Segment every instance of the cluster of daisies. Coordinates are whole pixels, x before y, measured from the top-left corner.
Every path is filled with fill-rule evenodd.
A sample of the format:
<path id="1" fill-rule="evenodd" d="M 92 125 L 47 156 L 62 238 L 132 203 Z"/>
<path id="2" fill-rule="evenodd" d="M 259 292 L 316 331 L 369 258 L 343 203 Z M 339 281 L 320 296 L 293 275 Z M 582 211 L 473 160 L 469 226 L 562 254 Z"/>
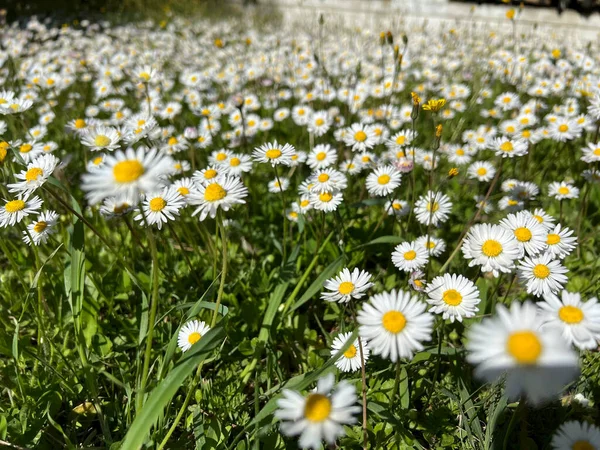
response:
<path id="1" fill-rule="evenodd" d="M 396 363 L 409 360 L 433 341 L 434 323 L 464 322 L 466 358 L 482 381 L 505 379 L 506 394 L 537 406 L 556 397 L 579 374 L 579 352 L 597 349 L 600 338 L 600 307 L 597 298 L 566 290 L 579 230 L 567 218 L 586 214 L 587 203 L 600 182 L 600 54 L 579 43 L 533 33 L 515 47 L 513 35 L 503 30 L 437 30 L 439 39 L 417 27 L 398 43 L 391 32 L 380 36 L 369 31 L 329 32 L 318 42 L 308 33 L 236 31 L 230 22 L 218 27 L 176 19 L 162 27 L 144 24 L 112 28 L 106 24 L 83 24 L 81 29 L 53 29 L 32 18 L 26 29 L 6 28 L 7 48 L 0 50 L 0 146 L 0 162 L 4 180 L 0 227 L 16 230 L 26 244 L 39 246 L 55 238 L 61 220 L 57 211 L 42 208 L 61 198 L 60 181 L 74 182 L 85 194 L 88 217 L 126 222 L 161 231 L 179 221 L 221 220 L 232 208 L 266 198 L 285 212 L 284 231 L 297 222 L 340 225 L 345 220 L 358 222 L 370 213 L 402 230 L 402 241 L 388 255 L 402 286 L 376 293 L 376 272 L 347 267 L 326 282 L 320 300 L 345 304 L 355 312 L 354 331 L 337 332 L 331 343 L 330 354 L 341 372 L 367 371 L 366 364 L 374 356 Z M 319 380 L 316 390 L 306 395 L 284 389 L 275 414 L 285 435 L 298 435 L 301 448 L 318 448 L 345 435 L 343 426 L 357 423 L 358 404 L 354 383 L 327 375 Z M 600 448 L 600 429 L 570 421 L 558 430 L 552 444 L 557 448 Z M 180 327 L 177 344 L 185 353 L 211 330 L 206 323 L 195 318 Z M 505 296 L 482 312 L 478 280 L 511 280 Z M 522 303 L 512 296 L 513 282 L 531 298 Z M 464 232 L 451 243 L 452 224 L 461 224 Z"/>

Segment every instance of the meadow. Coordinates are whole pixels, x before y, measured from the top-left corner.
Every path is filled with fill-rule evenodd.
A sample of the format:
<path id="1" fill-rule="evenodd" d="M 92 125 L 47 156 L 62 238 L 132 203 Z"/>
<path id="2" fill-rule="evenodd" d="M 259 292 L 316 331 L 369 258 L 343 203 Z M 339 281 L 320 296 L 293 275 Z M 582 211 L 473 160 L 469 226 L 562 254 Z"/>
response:
<path id="1" fill-rule="evenodd" d="M 348 26 L 326 16 L 313 23 L 257 22 L 246 16 L 214 21 L 166 13 L 161 20 L 46 22 L 35 19 L 0 27 L 0 381 L 0 446 L 16 449 L 296 449 L 600 449 L 600 319 L 597 233 L 600 225 L 600 43 L 532 27 L 518 29 L 519 9 L 508 9 L 504 23 L 487 26 L 397 20 L 389 29 Z"/>

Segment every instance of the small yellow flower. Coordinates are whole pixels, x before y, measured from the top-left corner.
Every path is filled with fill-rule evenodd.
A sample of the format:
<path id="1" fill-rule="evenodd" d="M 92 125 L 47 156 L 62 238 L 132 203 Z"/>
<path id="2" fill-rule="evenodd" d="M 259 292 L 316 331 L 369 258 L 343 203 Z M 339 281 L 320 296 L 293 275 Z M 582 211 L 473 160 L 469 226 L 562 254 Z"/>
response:
<path id="1" fill-rule="evenodd" d="M 218 38 L 214 40 L 214 45 L 218 48 L 223 48 L 224 46 L 224 42 L 220 39 Z"/>
<path id="2" fill-rule="evenodd" d="M 514 20 L 515 14 L 515 10 L 511 8 L 511 9 L 506 12 L 506 18 L 510 20 Z"/>
<path id="3" fill-rule="evenodd" d="M 459 172 L 458 168 L 454 167 L 449 170 L 448 175 L 449 178 L 452 178 L 458 175 L 459 173 Z"/>
<path id="4" fill-rule="evenodd" d="M 440 111 L 445 105 L 447 101 L 443 98 L 440 99 L 431 99 L 427 101 L 428 102 L 423 105 L 423 109 L 429 111 L 436 113 Z"/>
<path id="5" fill-rule="evenodd" d="M 411 92 L 412 101 L 414 106 L 419 106 L 421 99 L 415 92 Z"/>
<path id="6" fill-rule="evenodd" d="M 438 138 L 440 138 L 442 134 L 443 129 L 442 124 L 438 124 L 436 128 L 435 136 Z"/>
<path id="7" fill-rule="evenodd" d="M 556 59 L 560 58 L 561 54 L 561 50 L 559 49 L 555 49 L 553 50 L 552 51 L 552 56 L 555 60 Z"/>

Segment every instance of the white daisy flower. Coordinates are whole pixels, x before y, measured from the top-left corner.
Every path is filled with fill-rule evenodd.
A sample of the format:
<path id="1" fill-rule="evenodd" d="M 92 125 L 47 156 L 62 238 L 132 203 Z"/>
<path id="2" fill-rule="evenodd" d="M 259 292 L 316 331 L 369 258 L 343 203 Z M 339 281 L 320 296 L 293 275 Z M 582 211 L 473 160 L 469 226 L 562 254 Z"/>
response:
<path id="1" fill-rule="evenodd" d="M 347 146 L 352 148 L 353 151 L 358 152 L 363 152 L 374 147 L 377 144 L 378 138 L 375 133 L 372 126 L 364 124 L 356 123 L 350 126 L 347 130 L 347 132 L 344 137 L 344 141 Z"/>
<path id="2" fill-rule="evenodd" d="M 431 312 L 441 314 L 444 320 L 450 319 L 452 323 L 455 319 L 462 323 L 463 317 L 469 318 L 474 316 L 479 311 L 477 306 L 480 302 L 479 291 L 473 282 L 461 275 L 453 274 L 443 274 L 445 275 L 436 277 L 426 286 L 425 291 L 428 296 L 427 303 L 432 304 Z"/>
<path id="3" fill-rule="evenodd" d="M 468 178 L 476 179 L 481 182 L 488 182 L 492 180 L 496 174 L 496 170 L 490 162 L 486 161 L 476 161 L 470 165 L 467 171 Z"/>
<path id="4" fill-rule="evenodd" d="M 581 160 L 587 163 L 592 163 L 600 161 L 600 143 L 589 143 L 588 146 L 582 149 L 583 155 L 581 156 Z"/>
<path id="5" fill-rule="evenodd" d="M 524 211 L 520 211 L 515 214 L 510 214 L 499 223 L 500 226 L 512 232 L 520 247 L 522 247 L 527 255 L 532 256 L 536 255 L 547 248 L 546 241 L 546 237 L 547 233 L 544 227 L 528 212 Z"/>
<path id="6" fill-rule="evenodd" d="M 5 203 L 0 209 L 0 227 L 12 226 L 21 222 L 23 218 L 28 216 L 31 214 L 37 214 L 43 202 L 40 197 L 36 196 L 30 199 L 27 195 L 26 197 L 9 200 L 4 199 Z"/>
<path id="7" fill-rule="evenodd" d="M 426 195 L 420 197 L 415 204 L 415 215 L 420 224 L 427 225 L 431 224 L 436 227 L 439 223 L 444 223 L 448 218 L 452 207 L 452 203 L 447 195 L 440 192 L 436 192 L 428 191 Z"/>
<path id="8" fill-rule="evenodd" d="M 502 137 L 492 139 L 488 144 L 489 148 L 495 151 L 496 156 L 500 156 L 503 158 L 511 158 L 528 154 L 528 145 L 527 141 L 520 139 L 516 140 Z"/>
<path id="9" fill-rule="evenodd" d="M 206 185 L 210 183 L 217 178 L 228 174 L 228 170 L 223 166 L 209 166 L 204 169 L 200 170 L 196 170 L 192 175 L 192 179 L 196 184 L 201 185 Z"/>
<path id="10" fill-rule="evenodd" d="M 139 147 L 135 150 L 129 147 L 125 152 L 119 150 L 113 153 L 106 155 L 103 165 L 96 170 L 83 175 L 81 188 L 86 192 L 86 197 L 91 204 L 95 204 L 107 197 L 112 197 L 122 195 L 135 201 L 142 194 L 155 190 L 166 182 L 166 178 L 173 170 L 173 161 L 170 156 L 161 154 L 155 149 L 148 149 L 144 147 Z"/>
<path id="11" fill-rule="evenodd" d="M 438 257 L 444 252 L 446 248 L 446 244 L 444 240 L 440 238 L 424 235 L 426 236 L 421 236 L 415 240 L 416 245 L 422 246 L 427 250 L 429 255 L 434 257 Z"/>
<path id="12" fill-rule="evenodd" d="M 351 372 L 359 370 L 361 367 L 361 354 L 360 345 L 357 338 L 350 346 L 335 363 L 336 367 L 343 372 Z M 351 336 L 351 331 L 346 333 L 340 333 L 333 341 L 331 349 L 331 355 L 335 356 L 340 349 L 344 347 L 344 346 Z M 368 359 L 370 351 L 366 342 L 361 339 L 362 347 L 362 356 L 365 363 Z"/>
<path id="13" fill-rule="evenodd" d="M 600 341 L 600 305 L 597 298 L 590 298 L 587 302 L 582 302 L 580 293 L 573 293 L 563 290 L 561 294 L 562 301 L 556 294 L 551 294 L 544 296 L 544 301 L 538 303 L 543 324 L 541 328 L 552 327 L 559 329 L 566 340 L 571 344 L 582 350 L 592 350 L 597 348 Z"/>
<path id="14" fill-rule="evenodd" d="M 310 188 L 310 192 L 321 193 L 321 192 L 340 191 L 347 187 L 347 180 L 346 175 L 332 168 L 318 170 L 311 175 L 308 181 L 311 186 Z"/>
<path id="15" fill-rule="evenodd" d="M 541 208 L 536 208 L 532 214 L 535 219 L 548 231 L 553 229 L 555 220 L 553 217 L 548 214 Z"/>
<path id="16" fill-rule="evenodd" d="M 569 183 L 562 181 L 564 182 L 553 182 L 549 184 L 548 189 L 548 195 L 555 198 L 559 200 L 578 198 L 579 193 L 579 189 Z"/>
<path id="17" fill-rule="evenodd" d="M 268 191 L 272 193 L 278 193 L 287 191 L 288 188 L 290 183 L 288 178 L 282 177 L 271 180 L 268 184 Z"/>
<path id="18" fill-rule="evenodd" d="M 465 258 L 470 260 L 469 267 L 477 265 L 481 265 L 482 272 L 492 272 L 493 276 L 498 278 L 500 272 L 510 273 L 515 266 L 514 261 L 523 257 L 524 251 L 519 245 L 513 233 L 497 225 L 485 224 L 478 224 L 471 227 L 466 237 L 462 246 L 462 251 Z"/>
<path id="19" fill-rule="evenodd" d="M 280 428 L 283 434 L 290 436 L 300 435 L 298 445 L 304 449 L 320 449 L 324 439 L 328 444 L 333 445 L 337 438 L 345 434 L 343 425 L 350 425 L 356 423 L 355 415 L 362 409 L 356 405 L 357 399 L 355 387 L 347 381 L 340 381 L 334 391 L 334 375 L 330 373 L 318 380 L 316 389 L 305 397 L 296 391 L 284 389 L 281 397 L 277 402 L 278 408 L 274 414 L 276 418 L 282 421 Z"/>
<path id="20" fill-rule="evenodd" d="M 377 167 L 372 173 L 367 176 L 366 185 L 368 191 L 370 195 L 379 196 L 386 196 L 392 193 L 401 183 L 401 174 L 395 167 L 391 165 Z"/>
<path id="21" fill-rule="evenodd" d="M 227 174 L 235 176 L 240 176 L 244 173 L 252 171 L 252 161 L 250 156 L 242 154 L 232 154 L 228 161 L 228 166 L 226 170 Z"/>
<path id="22" fill-rule="evenodd" d="M 260 147 L 255 148 L 252 155 L 253 159 L 258 162 L 269 163 L 273 166 L 280 164 L 287 165 L 287 166 L 291 165 L 292 157 L 295 153 L 295 148 L 289 144 L 280 145 L 275 141 L 272 143 L 268 143 L 264 144 Z"/>
<path id="23" fill-rule="evenodd" d="M 590 423 L 570 421 L 563 424 L 553 436 L 551 443 L 552 448 L 556 450 L 596 450 L 600 449 L 600 428 Z"/>
<path id="24" fill-rule="evenodd" d="M 325 191 L 320 193 L 310 192 L 309 198 L 310 202 L 314 209 L 320 211 L 331 212 L 336 210 L 338 206 L 342 203 L 343 199 L 343 194 L 338 191 Z"/>
<path id="25" fill-rule="evenodd" d="M 387 214 L 392 214 L 398 217 L 402 217 L 407 215 L 410 211 L 410 205 L 407 201 L 396 199 L 391 200 L 393 201 L 386 201 L 384 208 Z"/>
<path id="26" fill-rule="evenodd" d="M 212 152 L 208 159 L 210 165 L 217 167 L 222 166 L 220 165 L 227 166 L 229 165 L 228 159 L 232 156 L 233 152 L 222 148 Z"/>
<path id="27" fill-rule="evenodd" d="M 147 194 L 142 206 L 142 213 L 134 217 L 134 220 L 140 221 L 141 224 L 156 225 L 159 230 L 162 228 L 163 223 L 167 223 L 169 220 L 174 221 L 179 214 L 179 210 L 186 204 L 184 199 L 175 187 L 169 186 L 160 191 Z"/>
<path id="28" fill-rule="evenodd" d="M 420 268 L 426 265 L 429 258 L 427 249 L 423 245 L 419 245 L 415 242 L 403 242 L 395 247 L 395 249 L 392 254 L 392 262 L 400 271 L 411 272 Z"/>
<path id="29" fill-rule="evenodd" d="M 236 204 L 245 204 L 244 198 L 248 195 L 248 191 L 239 178 L 225 175 L 217 177 L 205 185 L 198 185 L 198 193 L 193 193 L 188 196 L 188 201 L 193 205 L 198 205 L 192 216 L 199 215 L 200 222 L 204 220 L 209 216 L 214 219 L 219 208 L 227 211 Z"/>
<path id="30" fill-rule="evenodd" d="M 552 229 L 548 230 L 548 233 L 546 237 L 547 251 L 549 253 L 555 258 L 559 259 L 563 259 L 571 253 L 577 247 L 577 237 L 573 236 L 573 231 L 566 227 L 564 227 L 560 224 L 556 224 Z"/>
<path id="31" fill-rule="evenodd" d="M 307 161 L 307 165 L 312 169 L 323 169 L 333 165 L 336 163 L 338 158 L 336 150 L 328 144 L 319 144 L 314 147 L 312 151 L 308 154 Z"/>
<path id="32" fill-rule="evenodd" d="M 112 151 L 119 148 L 120 136 L 117 130 L 110 127 L 97 126 L 88 128 L 81 133 L 81 143 L 89 148 L 93 151 L 107 150 Z"/>
<path id="33" fill-rule="evenodd" d="M 186 352 L 205 335 L 210 331 L 210 327 L 203 321 L 194 320 L 186 322 L 179 332 L 178 337 L 178 345 L 182 352 Z"/>
<path id="34" fill-rule="evenodd" d="M 519 265 L 517 270 L 519 278 L 527 287 L 527 292 L 539 297 L 543 295 L 556 294 L 569 279 L 564 274 L 569 271 L 563 266 L 559 260 L 553 260 L 552 253 L 545 253 L 536 257 L 525 257 Z"/>
<path id="35" fill-rule="evenodd" d="M 102 205 L 99 210 L 102 215 L 108 219 L 122 216 L 132 211 L 137 203 L 137 199 L 129 199 L 123 196 L 119 196 L 117 197 L 109 197 L 104 200 Z M 134 204 L 131 202 L 134 201 Z"/>
<path id="36" fill-rule="evenodd" d="M 344 268 L 336 277 L 325 281 L 324 286 L 329 292 L 322 292 L 321 299 L 331 302 L 345 303 L 349 302 L 351 298 L 358 299 L 363 297 L 368 289 L 374 285 L 370 281 L 372 275 L 355 267 L 351 274 L 349 268 Z"/>
<path id="37" fill-rule="evenodd" d="M 27 170 L 22 171 L 14 176 L 21 181 L 7 185 L 9 192 L 17 192 L 21 194 L 29 194 L 31 193 L 43 185 L 48 178 L 54 171 L 60 160 L 52 154 L 45 154 L 37 158 L 27 165 Z"/>
<path id="38" fill-rule="evenodd" d="M 56 232 L 55 228 L 59 217 L 55 211 L 46 211 L 41 213 L 37 216 L 35 221 L 27 226 L 27 231 L 23 231 L 23 241 L 30 246 L 32 242 L 36 246 L 46 243 L 50 235 Z"/>
<path id="39" fill-rule="evenodd" d="M 198 193 L 198 189 L 196 184 L 191 178 L 185 177 L 180 179 L 173 182 L 172 186 L 183 198 L 186 203 L 188 203 L 187 196 L 192 193 Z"/>
<path id="40" fill-rule="evenodd" d="M 359 312 L 357 318 L 360 336 L 369 342 L 371 352 L 394 362 L 401 358 L 412 358 L 416 351 L 421 351 L 424 347 L 422 343 L 430 340 L 433 326 L 433 316 L 426 311 L 426 304 L 408 292 L 392 290 L 391 292 L 386 292 L 372 296 Z"/>
<path id="41" fill-rule="evenodd" d="M 513 401 L 523 393 L 532 404 L 538 405 L 545 401 L 557 398 L 559 393 L 566 384 L 576 378 L 579 372 L 577 355 L 568 345 L 559 332 L 553 329 L 541 330 L 541 319 L 534 304 L 528 301 L 523 304 L 513 301 L 510 310 L 501 304 L 497 305 L 496 315 L 472 326 L 467 332 L 467 362 L 476 365 L 475 376 L 489 382 L 497 380 L 506 373 L 505 387 L 507 396 Z"/>

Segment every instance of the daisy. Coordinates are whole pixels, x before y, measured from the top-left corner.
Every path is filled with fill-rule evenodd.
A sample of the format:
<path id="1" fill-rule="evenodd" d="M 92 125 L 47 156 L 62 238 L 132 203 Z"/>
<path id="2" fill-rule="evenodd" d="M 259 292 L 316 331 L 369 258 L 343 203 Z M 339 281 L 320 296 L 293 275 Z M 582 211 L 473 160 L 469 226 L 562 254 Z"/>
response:
<path id="1" fill-rule="evenodd" d="M 273 166 L 280 164 L 287 165 L 287 166 L 291 165 L 292 156 L 295 154 L 295 148 L 289 144 L 280 145 L 275 140 L 274 142 L 265 144 L 255 149 L 252 156 L 255 161 L 265 163 L 269 163 Z"/>
<path id="2" fill-rule="evenodd" d="M 164 184 L 167 176 L 172 173 L 173 161 L 171 157 L 160 153 L 155 149 L 148 149 L 144 147 L 139 147 L 135 150 L 129 147 L 125 152 L 119 150 L 111 154 L 106 155 L 103 165 L 96 170 L 83 175 L 81 188 L 86 192 L 86 197 L 91 204 L 95 204 L 107 197 L 122 195 L 135 201 L 140 195 L 154 190 Z"/>
<path id="3" fill-rule="evenodd" d="M 123 138 L 126 143 L 130 145 L 139 141 L 152 133 L 158 126 L 156 119 L 152 116 L 144 113 L 140 113 L 135 115 L 128 119 L 125 125 L 123 133 Z"/>
<path id="4" fill-rule="evenodd" d="M 338 191 L 326 191 L 318 193 L 314 192 L 310 192 L 310 197 L 309 195 L 310 202 L 314 209 L 321 211 L 330 212 L 335 211 L 339 205 L 343 200 L 343 194 Z"/>
<path id="5" fill-rule="evenodd" d="M 274 414 L 276 418 L 282 420 L 280 427 L 283 434 L 290 436 L 300 435 L 298 446 L 304 449 L 320 449 L 324 439 L 328 444 L 333 445 L 337 438 L 346 435 L 343 426 L 353 424 L 357 421 L 353 416 L 362 409 L 356 405 L 357 399 L 355 387 L 347 381 L 340 381 L 334 391 L 334 375 L 330 373 L 318 380 L 316 389 L 305 397 L 296 391 L 284 389 L 281 398 L 277 400 L 278 408 Z"/>
<path id="6" fill-rule="evenodd" d="M 210 327 L 203 321 L 193 320 L 184 324 L 180 331 L 178 335 L 178 345 L 182 352 L 186 352 L 205 335 L 210 331 Z"/>
<path id="7" fill-rule="evenodd" d="M 193 213 L 192 216 L 199 214 L 200 221 L 206 220 L 207 215 L 214 219 L 219 208 L 227 211 L 236 204 L 245 204 L 244 198 L 248 195 L 248 191 L 239 178 L 225 175 L 216 178 L 205 185 L 198 185 L 198 193 L 190 194 L 188 198 L 191 205 L 199 205 Z"/>
<path id="8" fill-rule="evenodd" d="M 534 405 L 538 405 L 547 400 L 554 399 L 566 384 L 577 377 L 579 372 L 577 355 L 568 345 L 559 332 L 553 329 L 540 330 L 541 319 L 534 304 L 528 301 L 523 304 L 513 301 L 509 310 L 502 304 L 497 305 L 496 315 L 472 326 L 467 332 L 467 362 L 476 365 L 475 375 L 489 382 L 497 380 L 501 375 L 506 374 L 506 395 L 512 400 L 517 399 L 520 394 L 525 394 Z"/>
<path id="9" fill-rule="evenodd" d="M 308 154 L 307 161 L 307 165 L 312 169 L 321 169 L 326 168 L 335 164 L 338 158 L 337 153 L 329 144 L 319 144 L 314 147 L 312 151 Z"/>
<path id="10" fill-rule="evenodd" d="M 450 319 L 452 323 L 455 319 L 462 323 L 463 317 L 469 318 L 474 316 L 479 311 L 477 306 L 480 302 L 479 291 L 475 284 L 463 276 L 455 274 L 443 274 L 445 275 L 436 277 L 426 286 L 425 291 L 428 296 L 427 303 L 433 306 L 430 311 L 434 313 L 441 314 L 444 320 Z"/>
<path id="11" fill-rule="evenodd" d="M 335 363 L 336 367 L 343 372 L 352 372 L 360 369 L 362 365 L 361 362 L 361 356 L 360 345 L 357 338 Z M 331 348 L 331 357 L 335 356 L 340 349 L 344 347 L 347 342 L 353 333 L 349 332 L 339 334 L 333 341 Z M 366 364 L 370 353 L 366 342 L 361 341 L 362 347 L 362 358 Z"/>
<path id="12" fill-rule="evenodd" d="M 26 164 L 31 162 L 42 154 L 43 154 L 43 144 L 34 142 L 35 141 L 22 143 L 18 142 L 14 143 L 13 147 L 18 148 L 19 154 L 23 160 Z"/>
<path id="13" fill-rule="evenodd" d="M 99 210 L 102 215 L 107 218 L 110 219 L 123 216 L 130 212 L 134 209 L 134 205 L 131 203 L 133 199 L 128 199 L 122 196 L 117 197 L 109 197 L 104 200 L 102 205 Z"/>
<path id="14" fill-rule="evenodd" d="M 27 195 L 31 193 L 44 184 L 47 179 L 54 171 L 60 160 L 56 157 L 50 154 L 45 154 L 37 158 L 27 165 L 27 170 L 22 171 L 14 176 L 21 181 L 12 184 L 8 184 L 9 192 L 16 192 Z"/>
<path id="15" fill-rule="evenodd" d="M 563 259 L 573 251 L 577 245 L 577 237 L 573 236 L 573 231 L 566 227 L 563 228 L 561 224 L 557 224 L 554 228 L 550 229 L 546 237 L 547 250 L 554 258 Z"/>
<path id="16" fill-rule="evenodd" d="M 544 210 L 540 208 L 536 208 L 532 214 L 535 219 L 548 231 L 553 229 L 554 225 L 555 219 L 544 211 Z"/>
<path id="17" fill-rule="evenodd" d="M 244 173 L 250 172 L 252 169 L 252 164 L 251 157 L 247 155 L 241 154 L 232 154 L 228 161 L 228 166 L 226 170 L 227 174 L 236 176 L 240 176 Z"/>
<path id="18" fill-rule="evenodd" d="M 34 222 L 27 226 L 27 231 L 23 231 L 23 241 L 30 246 L 32 242 L 36 246 L 46 243 L 50 235 L 56 232 L 55 228 L 59 217 L 57 213 L 53 211 L 46 211 L 39 214 Z"/>
<path id="19" fill-rule="evenodd" d="M 192 178 L 195 183 L 200 184 L 206 185 L 219 176 L 226 175 L 228 172 L 226 168 L 222 166 L 209 166 L 201 170 L 197 170 L 192 174 Z"/>
<path id="20" fill-rule="evenodd" d="M 290 183 L 288 178 L 282 177 L 270 181 L 268 184 L 268 191 L 272 193 L 276 193 L 283 192 L 287 191 L 288 188 Z"/>
<path id="21" fill-rule="evenodd" d="M 550 183 L 548 187 L 548 195 L 555 198 L 559 200 L 578 198 L 579 193 L 579 189 L 575 187 L 571 184 L 563 181 L 559 183 L 555 182 Z"/>
<path id="22" fill-rule="evenodd" d="M 416 246 L 421 246 L 427 250 L 429 255 L 434 257 L 438 257 L 446 250 L 446 245 L 445 240 L 431 236 L 424 235 L 426 236 L 421 236 L 415 240 Z"/>
<path id="23" fill-rule="evenodd" d="M 32 214 L 37 214 L 43 202 L 40 197 L 36 196 L 30 199 L 27 196 L 22 198 L 18 198 L 10 201 L 5 199 L 5 204 L 0 209 L 0 227 L 12 226 L 21 222 L 23 218 Z"/>
<path id="24" fill-rule="evenodd" d="M 497 225 L 485 224 L 478 224 L 471 227 L 466 237 L 462 246 L 462 251 L 465 259 L 471 260 L 469 263 L 469 268 L 480 264 L 482 272 L 491 272 L 497 278 L 500 272 L 510 273 L 515 266 L 514 261 L 523 257 L 524 250 L 519 245 L 513 233 Z"/>
<path id="25" fill-rule="evenodd" d="M 355 268 L 351 273 L 348 268 L 344 268 L 336 277 L 325 281 L 324 286 L 329 292 L 322 292 L 321 299 L 331 302 L 345 303 L 349 302 L 351 298 L 358 299 L 363 297 L 368 289 L 374 285 L 370 281 L 372 276 L 368 272 Z"/>
<path id="26" fill-rule="evenodd" d="M 551 294 L 544 296 L 544 301 L 537 304 L 540 309 L 540 313 L 542 317 L 542 328 L 549 327 L 554 327 L 561 331 L 563 336 L 569 344 L 573 344 L 581 350 L 593 350 L 597 348 L 600 341 L 600 305 L 597 298 L 590 298 L 587 302 L 582 302 L 580 293 L 573 293 L 563 290 L 561 294 L 562 300 L 556 294 Z"/>
<path id="27" fill-rule="evenodd" d="M 351 147 L 354 152 L 363 152 L 374 147 L 376 145 L 378 138 L 373 130 L 372 126 L 358 123 L 350 126 L 347 130 L 344 140 L 346 146 Z"/>
<path id="28" fill-rule="evenodd" d="M 116 129 L 108 127 L 96 126 L 87 129 L 81 133 L 81 143 L 89 148 L 93 151 L 107 150 L 112 151 L 118 149 L 119 147 L 120 136 Z"/>
<path id="29" fill-rule="evenodd" d="M 559 291 L 569 279 L 564 275 L 568 270 L 557 260 L 553 260 L 552 253 L 545 253 L 536 257 L 525 257 L 518 267 L 518 273 L 519 279 L 527 285 L 527 292 L 539 297 L 543 295 L 554 294 Z"/>
<path id="30" fill-rule="evenodd" d="M 580 124 L 574 119 L 562 117 L 551 123 L 548 128 L 550 138 L 555 140 L 559 142 L 564 142 L 578 138 L 582 132 L 582 128 Z"/>
<path id="31" fill-rule="evenodd" d="M 392 214 L 398 217 L 402 217 L 408 215 L 410 210 L 410 206 L 408 202 L 403 200 L 394 199 L 391 201 L 387 201 L 384 207 L 387 214 Z"/>
<path id="32" fill-rule="evenodd" d="M 394 166 L 389 165 L 387 166 L 381 166 L 375 169 L 372 173 L 367 176 L 366 185 L 369 194 L 376 196 L 386 196 L 390 194 L 400 185 L 401 179 L 401 175 Z"/>
<path id="33" fill-rule="evenodd" d="M 400 270 L 406 272 L 411 272 L 420 268 L 427 264 L 429 257 L 425 246 L 419 245 L 415 242 L 404 242 L 396 246 L 392 256 L 392 263 Z"/>
<path id="34" fill-rule="evenodd" d="M 410 145 L 417 135 L 417 133 L 410 130 L 406 131 L 401 131 L 395 134 L 389 139 L 386 142 L 386 147 L 392 151 L 395 152 L 402 150 L 406 146 Z"/>
<path id="35" fill-rule="evenodd" d="M 530 256 L 536 255 L 547 248 L 546 237 L 547 233 L 544 227 L 528 212 L 524 211 L 520 211 L 515 214 L 510 214 L 499 223 L 500 226 L 512 232 L 515 238 L 526 254 Z"/>
<path id="36" fill-rule="evenodd" d="M 592 163 L 600 161 L 600 143 L 589 143 L 587 147 L 582 149 L 583 154 L 581 160 L 587 163 Z"/>
<path id="37" fill-rule="evenodd" d="M 308 123 L 308 131 L 312 133 L 316 136 L 321 136 L 325 134 L 329 130 L 331 126 L 331 121 L 328 115 L 327 111 L 319 111 L 313 113 Z"/>
<path id="38" fill-rule="evenodd" d="M 428 191 L 426 195 L 419 198 L 415 204 L 415 212 L 417 220 L 424 225 L 431 225 L 436 226 L 440 223 L 444 223 L 448 218 L 452 207 L 452 203 L 447 195 L 440 192 L 436 192 Z"/>
<path id="39" fill-rule="evenodd" d="M 310 192 L 314 192 L 321 193 L 321 192 L 342 190 L 347 187 L 347 178 L 343 173 L 331 168 L 316 171 L 309 179 L 309 182 L 311 186 Z"/>
<path id="40" fill-rule="evenodd" d="M 553 449 L 560 450 L 596 450 L 600 449 L 600 428 L 592 424 L 583 422 L 570 421 L 563 424 L 553 436 L 551 444 Z"/>
<path id="41" fill-rule="evenodd" d="M 488 145 L 491 150 L 494 150 L 496 155 L 505 158 L 511 158 L 524 155 L 528 153 L 528 143 L 525 141 L 520 139 L 514 140 L 506 138 L 501 137 L 492 139 Z"/>
<path id="42" fill-rule="evenodd" d="M 174 186 L 166 187 L 161 191 L 147 194 L 144 202 L 142 206 L 142 213 L 134 217 L 134 220 L 140 221 L 143 224 L 152 225 L 156 224 L 159 231 L 162 227 L 163 223 L 167 223 L 169 220 L 173 221 L 179 215 L 179 211 L 185 204 L 185 200 Z"/>
<path id="43" fill-rule="evenodd" d="M 424 273 L 420 270 L 416 270 L 410 274 L 409 280 L 409 284 L 410 284 L 412 288 L 418 292 L 423 292 L 426 287 L 426 278 Z"/>
<path id="44" fill-rule="evenodd" d="M 486 161 L 476 161 L 470 165 L 467 171 L 468 178 L 476 179 L 481 182 L 487 182 L 491 181 L 494 177 L 496 170 L 490 162 Z"/>
<path id="45" fill-rule="evenodd" d="M 433 324 L 433 316 L 426 311 L 426 303 L 420 301 L 417 296 L 412 296 L 408 292 L 392 290 L 391 292 L 386 292 L 372 296 L 359 312 L 357 318 L 361 338 L 368 340 L 371 352 L 394 362 L 401 358 L 412 358 L 415 351 L 422 351 L 424 347 L 422 343 L 430 340 Z"/>
<path id="46" fill-rule="evenodd" d="M 228 164 L 228 159 L 234 154 L 229 150 L 223 149 L 212 152 L 208 159 L 209 163 L 214 166 L 224 165 L 227 166 Z"/>
<path id="47" fill-rule="evenodd" d="M 197 186 L 191 178 L 185 177 L 180 179 L 173 182 L 172 186 L 183 198 L 186 203 L 188 202 L 187 197 L 189 194 L 198 192 Z"/>

